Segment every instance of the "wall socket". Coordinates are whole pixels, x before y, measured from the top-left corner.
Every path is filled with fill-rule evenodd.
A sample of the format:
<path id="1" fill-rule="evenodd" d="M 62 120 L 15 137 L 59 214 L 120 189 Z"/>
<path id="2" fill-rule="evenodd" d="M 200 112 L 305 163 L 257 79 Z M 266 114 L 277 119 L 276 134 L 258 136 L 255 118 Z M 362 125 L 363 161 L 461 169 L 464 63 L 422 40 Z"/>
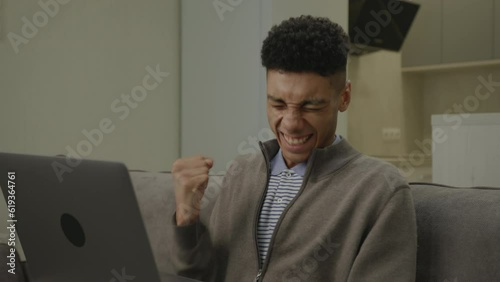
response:
<path id="1" fill-rule="evenodd" d="M 399 128 L 383 128 L 382 131 L 382 137 L 383 141 L 399 141 L 401 138 L 401 129 Z"/>

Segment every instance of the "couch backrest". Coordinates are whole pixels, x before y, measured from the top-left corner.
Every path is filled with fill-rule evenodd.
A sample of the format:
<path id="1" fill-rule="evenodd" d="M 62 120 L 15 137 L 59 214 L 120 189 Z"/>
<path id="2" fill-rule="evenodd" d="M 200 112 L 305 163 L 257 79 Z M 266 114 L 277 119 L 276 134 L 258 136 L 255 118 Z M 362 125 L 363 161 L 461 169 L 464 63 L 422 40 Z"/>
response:
<path id="1" fill-rule="evenodd" d="M 411 186 L 413 194 L 417 216 L 418 238 L 417 281 L 459 282 L 464 281 L 500 281 L 500 188 L 460 188 L 421 183 L 412 183 Z"/>
<path id="2" fill-rule="evenodd" d="M 500 212 L 500 188 L 478 188 L 462 189 L 429 184 L 414 183 L 411 187 L 414 198 L 417 217 L 418 239 L 417 281 L 455 282 L 468 281 L 500 281 Z M 172 272 L 169 256 L 169 230 L 168 225 L 172 223 L 172 216 L 175 209 L 175 201 L 171 173 L 133 172 L 131 175 L 157 264 L 163 272 Z M 208 187 L 203 200 L 201 214 L 202 221 L 206 222 L 221 187 L 223 176 L 211 176 Z"/>

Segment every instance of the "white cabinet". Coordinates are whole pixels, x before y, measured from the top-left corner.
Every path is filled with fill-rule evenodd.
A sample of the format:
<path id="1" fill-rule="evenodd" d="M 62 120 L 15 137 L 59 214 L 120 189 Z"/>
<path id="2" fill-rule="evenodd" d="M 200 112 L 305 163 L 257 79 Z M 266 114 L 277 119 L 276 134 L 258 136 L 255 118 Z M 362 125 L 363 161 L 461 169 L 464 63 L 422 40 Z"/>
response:
<path id="1" fill-rule="evenodd" d="M 432 158 L 433 164 L 433 182 L 447 185 L 460 186 L 489 186 L 500 187 L 500 113 L 488 113 L 486 114 L 437 115 L 432 115 L 433 139 L 433 154 Z"/>

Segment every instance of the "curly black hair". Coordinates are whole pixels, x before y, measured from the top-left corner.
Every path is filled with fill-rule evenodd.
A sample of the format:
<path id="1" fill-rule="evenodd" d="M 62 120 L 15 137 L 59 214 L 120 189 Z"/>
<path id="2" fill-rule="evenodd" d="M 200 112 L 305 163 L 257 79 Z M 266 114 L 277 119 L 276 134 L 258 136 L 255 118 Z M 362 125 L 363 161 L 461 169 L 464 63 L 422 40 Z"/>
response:
<path id="1" fill-rule="evenodd" d="M 262 65 L 269 70 L 271 69 L 295 72 L 313 72 L 326 77 L 333 74 L 346 71 L 346 67 L 349 48 L 349 37 L 341 26 L 324 17 L 303 16 L 297 17 L 293 17 L 280 23 L 272 27 L 263 43 L 261 54 Z"/>

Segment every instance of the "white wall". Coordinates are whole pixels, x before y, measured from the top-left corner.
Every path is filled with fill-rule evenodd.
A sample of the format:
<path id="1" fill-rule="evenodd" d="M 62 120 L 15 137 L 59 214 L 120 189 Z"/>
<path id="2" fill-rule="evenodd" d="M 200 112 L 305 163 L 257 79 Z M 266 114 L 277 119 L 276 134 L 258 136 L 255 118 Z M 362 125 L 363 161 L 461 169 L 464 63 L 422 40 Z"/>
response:
<path id="1" fill-rule="evenodd" d="M 224 172 L 228 163 L 237 155 L 258 150 L 256 139 L 264 140 L 270 138 L 265 107 L 265 70 L 260 63 L 260 50 L 264 39 L 272 24 L 276 24 L 289 17 L 304 14 L 329 17 L 347 28 L 347 0 L 337 1 L 327 1 L 323 0 L 309 1 L 260 0 L 256 1 L 216 1 L 221 3 L 219 15 L 212 1 L 199 1 L 187 0 L 182 2 L 182 92 L 181 96 L 182 112 L 181 125 L 182 130 L 181 155 L 186 156 L 197 154 L 204 154 L 215 158 L 213 173 Z M 347 127 L 346 114 L 340 114 L 338 132 L 345 136 Z M 233 7 L 230 3 L 237 3 Z"/>
<path id="2" fill-rule="evenodd" d="M 421 80 L 419 75 L 406 75 L 401 72 L 401 53 L 389 51 L 378 51 L 357 57 L 351 57 L 349 64 L 349 73 L 353 83 L 352 100 L 349 113 L 349 137 L 352 144 L 363 153 L 381 158 L 400 168 L 402 173 L 408 181 L 431 181 L 432 168 L 431 168 L 431 155 L 424 155 L 424 162 L 419 164 L 410 163 L 410 156 L 417 148 L 415 142 L 422 142 L 422 115 L 423 109 Z M 399 128 L 401 132 L 401 139 L 387 141 L 383 139 L 382 130 L 386 128 Z"/>
<path id="3" fill-rule="evenodd" d="M 446 114 L 451 110 L 451 113 L 457 113 L 461 111 L 468 113 L 500 113 L 500 87 L 497 86 L 500 82 L 500 67 L 496 66 L 478 67 L 442 72 L 430 72 L 422 75 L 422 89 L 423 113 L 422 124 L 424 124 L 422 136 L 431 140 L 431 116 Z M 486 99 L 475 99 L 477 87 L 480 87 L 478 94 L 488 95 Z M 492 82 L 489 86 L 482 83 L 484 81 L 488 81 L 490 76 Z"/>
<path id="4" fill-rule="evenodd" d="M 420 137 L 422 130 L 421 120 L 422 104 L 420 81 L 418 77 L 403 75 L 401 71 L 401 56 L 400 52 L 384 51 L 378 51 L 355 57 L 351 57 L 349 64 L 349 73 L 353 84 L 352 99 L 349 115 L 349 135 L 351 143 L 359 150 L 364 153 L 372 156 L 385 157 L 406 156 L 414 147 L 414 140 Z M 383 140 L 382 128 L 401 128 L 401 139 L 388 141 Z"/>
<path id="5" fill-rule="evenodd" d="M 239 5 L 234 7 L 227 5 L 232 9 L 218 14 L 211 1 L 201 1 L 187 0 L 182 2 L 182 19 L 181 23 L 182 33 L 182 65 L 181 126 L 182 130 L 181 155 L 186 156 L 202 154 L 215 158 L 213 173 L 226 170 L 226 164 L 236 156 L 239 143 L 248 141 L 248 136 L 257 136 L 260 129 L 268 127 L 261 117 L 266 114 L 261 99 L 263 98 L 262 87 L 266 83 L 260 63 L 261 27 L 267 21 L 260 16 L 265 1 L 244 1 Z M 241 150 L 256 150 L 253 145 L 242 144 Z"/>
<path id="6" fill-rule="evenodd" d="M 165 1 L 157 0 L 135 1 L 131 0 L 73 1 L 59 7 L 59 11 L 25 44 L 21 44 L 17 55 L 8 37 L 9 32 L 22 36 L 23 16 L 33 23 L 33 16 L 43 10 L 36 1 L 22 1 L 10 0 L 4 1 L 3 14 L 4 19 L 3 38 L 0 42 L 0 133 L 0 151 L 48 155 L 67 154 L 67 145 L 76 150 L 80 142 L 88 140 L 81 131 L 98 128 L 100 121 L 108 117 L 115 126 L 114 132 L 103 134 L 102 142 L 91 145 L 90 154 L 86 158 L 124 161 L 132 169 L 167 170 L 179 153 L 179 35 L 179 0 Z M 128 106 L 130 113 L 124 120 L 118 118 L 125 112 L 110 109 L 112 104 L 123 93 L 130 95 L 134 87 L 142 84 L 142 79 L 147 74 L 146 67 L 160 65 L 160 71 L 171 73 L 133 109 Z M 116 107 L 126 105 L 118 100 Z M 54 0 L 40 0 L 45 4 Z"/>
<path id="7" fill-rule="evenodd" d="M 353 83 L 352 100 L 349 113 L 349 137 L 352 144 L 363 153 L 382 158 L 401 168 L 408 181 L 432 181 L 432 155 L 426 150 L 416 144 L 428 144 L 432 140 L 431 131 L 431 115 L 454 113 L 461 110 L 467 113 L 500 113 L 500 102 L 499 87 L 494 85 L 500 81 L 500 70 L 498 66 L 464 68 L 441 71 L 432 71 L 417 73 L 401 73 L 401 52 L 379 51 L 357 57 L 352 57 L 349 63 L 349 72 Z M 384 141 L 381 132 L 384 127 L 390 128 L 394 127 L 401 128 L 402 139 L 397 141 Z M 475 99 L 476 88 L 481 86 L 480 93 L 484 95 L 491 94 L 485 99 Z M 422 161 L 410 156 L 415 153 L 426 158 Z M 492 85 L 486 86 L 480 81 L 488 81 L 491 75 Z"/>
<path id="8" fill-rule="evenodd" d="M 22 36 L 23 16 L 32 22 L 34 14 L 43 11 L 37 1 L 26 1 L 4 0 L 0 15 L 2 33 L 0 40 L 0 151 L 46 155 L 67 154 L 66 145 L 76 150 L 77 143 L 87 139 L 80 131 L 97 128 L 102 118 L 109 118 L 115 126 L 115 131 L 103 135 L 102 143 L 94 146 L 87 158 L 123 161 L 132 169 L 167 170 L 179 153 L 179 82 L 180 78 L 179 45 L 179 1 L 146 0 L 140 1 L 127 0 L 73 1 L 59 7 L 59 11 L 25 44 L 21 44 L 17 55 L 7 35 L 11 32 Z M 122 121 L 119 117 L 123 112 L 114 113 L 110 107 L 114 100 L 120 98 L 121 93 L 130 94 L 133 87 L 141 85 L 148 65 L 155 68 L 158 63 L 162 72 L 171 73 L 152 91 Z M 0 202 L 0 241 L 6 241 L 6 204 L 1 195 Z"/>

